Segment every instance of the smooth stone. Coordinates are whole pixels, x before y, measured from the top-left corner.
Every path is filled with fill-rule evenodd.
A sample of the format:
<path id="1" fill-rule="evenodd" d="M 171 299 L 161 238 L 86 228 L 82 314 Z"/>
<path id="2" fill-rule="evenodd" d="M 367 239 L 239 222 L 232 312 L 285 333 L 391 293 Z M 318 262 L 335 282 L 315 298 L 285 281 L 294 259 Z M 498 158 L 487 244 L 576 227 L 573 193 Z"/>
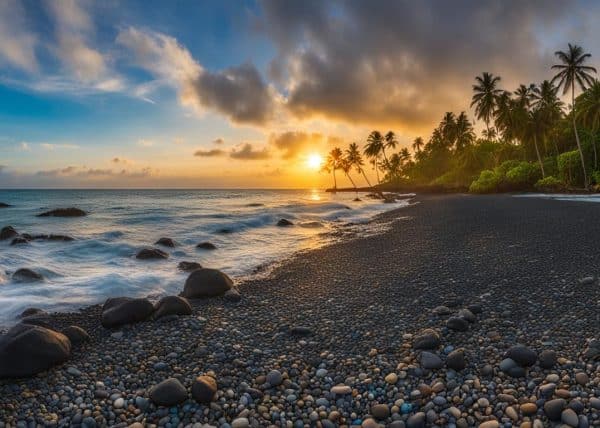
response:
<path id="1" fill-rule="evenodd" d="M 406 424 L 407 428 L 424 428 L 426 425 L 426 414 L 423 412 L 419 412 L 417 413 L 412 415 L 407 419 Z"/>
<path id="2" fill-rule="evenodd" d="M 398 375 L 395 373 L 388 373 L 390 374 L 386 375 L 384 379 L 386 383 L 391 384 L 396 384 L 398 380 Z"/>
<path id="3" fill-rule="evenodd" d="M 198 248 L 208 250 L 215 250 L 217 247 L 213 244 L 209 242 L 202 242 L 198 244 L 197 243 L 196 248 Z"/>
<path id="4" fill-rule="evenodd" d="M 589 377 L 586 373 L 582 372 L 578 372 L 577 374 L 576 372 L 575 378 L 576 382 L 581 385 L 584 386 L 589 382 Z"/>
<path id="5" fill-rule="evenodd" d="M 192 298 L 198 298 L 218 296 L 223 294 L 233 287 L 233 281 L 224 273 L 216 269 L 202 268 L 192 272 L 186 280 L 182 294 L 183 297 Z"/>
<path id="6" fill-rule="evenodd" d="M 110 328 L 125 324 L 129 324 L 143 321 L 149 318 L 154 311 L 154 307 L 148 299 L 141 298 L 117 297 L 107 299 L 102 308 L 102 325 L 107 328 Z"/>
<path id="7" fill-rule="evenodd" d="M 451 352 L 447 357 L 446 362 L 446 366 L 456 371 L 461 371 L 466 367 L 466 363 L 464 349 L 460 348 Z"/>
<path id="8" fill-rule="evenodd" d="M 223 294 L 223 297 L 226 301 L 234 303 L 240 302 L 242 299 L 242 297 L 238 290 L 234 288 L 232 288 L 228 290 Z"/>
<path id="9" fill-rule="evenodd" d="M 521 412 L 526 416 L 528 416 L 533 415 L 537 413 L 537 405 L 534 403 L 522 403 L 520 407 Z"/>
<path id="10" fill-rule="evenodd" d="M 208 403 L 214 400 L 217 390 L 217 383 L 215 379 L 211 376 L 202 375 L 196 378 L 193 383 L 191 392 L 192 396 L 197 402 L 202 403 Z"/>
<path id="11" fill-rule="evenodd" d="M 566 424 L 572 427 L 577 427 L 579 424 L 579 419 L 577 415 L 572 409 L 568 408 L 564 410 L 563 410 L 561 414 L 561 421 Z"/>
<path id="12" fill-rule="evenodd" d="M 544 403 L 544 411 L 547 417 L 552 421 L 557 421 L 561 420 L 562 412 L 566 406 L 566 401 L 561 398 L 550 400 Z"/>
<path id="13" fill-rule="evenodd" d="M 40 274 L 30 269 L 26 268 L 21 268 L 14 272 L 12 277 L 14 281 L 25 282 L 40 281 L 44 279 L 43 275 Z"/>
<path id="14" fill-rule="evenodd" d="M 509 358 L 505 358 L 500 362 L 499 366 L 500 370 L 506 373 L 513 368 L 517 367 L 517 363 L 513 360 Z"/>
<path id="15" fill-rule="evenodd" d="M 500 426 L 498 421 L 494 420 L 491 420 L 483 422 L 479 425 L 479 428 L 497 428 Z"/>
<path id="16" fill-rule="evenodd" d="M 279 386 L 283 381 L 283 377 L 280 371 L 276 370 L 271 370 L 266 376 L 266 382 L 270 385 L 274 387 Z"/>
<path id="17" fill-rule="evenodd" d="M 390 414 L 390 411 L 388 405 L 384 404 L 377 404 L 372 406 L 371 407 L 371 412 L 370 412 L 376 419 L 383 420 L 388 418 Z"/>
<path id="18" fill-rule="evenodd" d="M 539 392 L 541 396 L 545 398 L 549 398 L 553 395 L 555 390 L 556 390 L 557 385 L 554 383 L 550 383 L 542 385 L 539 388 Z"/>
<path id="19" fill-rule="evenodd" d="M 170 238 L 164 237 L 159 238 L 154 244 L 155 245 L 160 245 L 172 248 L 176 246 L 175 242 Z"/>
<path id="20" fill-rule="evenodd" d="M 178 264 L 178 269 L 179 269 L 185 272 L 189 272 L 202 268 L 201 264 L 196 262 L 184 261 L 183 261 Z"/>
<path id="21" fill-rule="evenodd" d="M 150 398 L 156 405 L 163 406 L 173 406 L 186 400 L 188 396 L 186 388 L 182 385 L 180 381 L 174 378 L 168 378 L 151 388 L 149 394 Z"/>
<path id="22" fill-rule="evenodd" d="M 18 232 L 11 226 L 6 226 L 1 229 L 0 230 L 0 240 L 4 240 L 8 239 L 13 238 L 18 235 Z"/>
<path id="23" fill-rule="evenodd" d="M 176 296 L 165 296 L 156 304 L 155 309 L 153 316 L 156 319 L 169 315 L 192 315 L 192 308 L 188 300 L 182 297 Z"/>
<path id="24" fill-rule="evenodd" d="M 165 259 L 169 257 L 168 253 L 156 248 L 145 248 L 136 253 L 136 258 L 142 260 Z"/>
<path id="25" fill-rule="evenodd" d="M 231 426 L 233 428 L 246 428 L 250 427 L 250 423 L 248 419 L 245 417 L 238 417 L 232 421 Z"/>
<path id="26" fill-rule="evenodd" d="M 73 207 L 69 208 L 60 208 L 48 211 L 37 215 L 39 217 L 50 217 L 48 216 L 57 217 L 75 217 L 86 216 L 88 213 L 78 208 Z"/>
<path id="27" fill-rule="evenodd" d="M 477 318 L 476 317 L 470 310 L 465 308 L 460 310 L 457 315 L 470 323 L 472 323 L 476 322 Z"/>
<path id="28" fill-rule="evenodd" d="M 551 350 L 543 350 L 539 355 L 539 365 L 544 369 L 550 369 L 555 366 L 555 365 L 557 361 L 557 355 L 555 351 Z"/>
<path id="29" fill-rule="evenodd" d="M 423 349 L 428 350 L 435 349 L 439 347 L 441 343 L 439 334 L 435 330 L 429 329 L 425 329 L 416 336 L 413 341 L 413 349 Z"/>
<path id="30" fill-rule="evenodd" d="M 339 385 L 333 386 L 330 390 L 330 392 L 336 395 L 344 395 L 351 394 L 352 390 L 352 388 L 351 387 L 346 385 L 341 384 Z"/>
<path id="31" fill-rule="evenodd" d="M 295 225 L 290 221 L 284 218 L 282 218 L 277 222 L 277 226 L 280 227 L 287 227 Z"/>
<path id="32" fill-rule="evenodd" d="M 426 369 L 439 369 L 443 367 L 443 363 L 439 356 L 430 352 L 424 351 L 421 354 L 421 366 Z"/>
<path id="33" fill-rule="evenodd" d="M 63 330 L 62 333 L 69 338 L 70 342 L 75 345 L 75 344 L 79 344 L 90 340 L 89 334 L 83 328 L 76 326 L 72 325 Z"/>
<path id="34" fill-rule="evenodd" d="M 449 329 L 461 332 L 464 332 L 468 330 L 468 321 L 462 318 L 454 317 L 452 317 L 447 320 L 446 325 Z"/>
<path id="35" fill-rule="evenodd" d="M 514 345 L 506 352 L 505 357 L 511 359 L 516 362 L 519 366 L 523 367 L 527 367 L 531 366 L 535 364 L 537 360 L 537 353 L 534 351 L 522 345 Z"/>

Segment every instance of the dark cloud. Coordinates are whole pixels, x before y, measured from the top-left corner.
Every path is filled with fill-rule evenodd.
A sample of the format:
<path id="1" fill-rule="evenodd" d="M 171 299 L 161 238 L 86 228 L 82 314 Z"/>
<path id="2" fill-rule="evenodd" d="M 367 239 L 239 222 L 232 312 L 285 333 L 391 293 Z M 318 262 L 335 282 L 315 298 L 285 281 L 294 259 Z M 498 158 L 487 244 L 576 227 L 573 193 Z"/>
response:
<path id="1" fill-rule="evenodd" d="M 214 140 L 213 139 L 213 144 L 221 145 L 224 144 L 225 140 L 222 138 L 218 138 Z"/>
<path id="2" fill-rule="evenodd" d="M 216 157 L 223 156 L 227 153 L 223 150 L 219 149 L 213 149 L 209 150 L 197 150 L 194 154 L 194 156 L 203 157 Z"/>
<path id="3" fill-rule="evenodd" d="M 285 159 L 289 159 L 295 157 L 304 151 L 313 149 L 323 141 L 324 139 L 323 135 L 319 133 L 311 133 L 300 131 L 289 131 L 279 134 L 272 134 L 269 138 L 269 143 L 276 147 L 278 149 L 282 151 L 282 157 Z"/>
<path id="4" fill-rule="evenodd" d="M 265 148 L 261 150 L 255 150 L 250 143 L 243 143 L 240 147 L 236 149 L 232 149 L 229 156 L 234 159 L 243 160 L 262 160 L 270 158 L 271 156 L 270 152 Z"/>
<path id="5" fill-rule="evenodd" d="M 354 123 L 389 125 L 402 125 L 413 127 L 429 126 L 446 111 L 468 109 L 473 78 L 485 70 L 500 75 L 510 90 L 519 82 L 537 81 L 551 76 L 550 66 L 553 61 L 553 51 L 567 46 L 542 46 L 540 31 L 550 34 L 557 32 L 576 4 L 575 0 L 555 1 L 451 1 L 433 0 L 416 2 L 412 1 L 363 0 L 282 2 L 278 0 L 264 0 L 262 4 L 264 15 L 261 27 L 276 44 L 278 53 L 270 67 L 271 75 L 286 90 L 288 110 L 299 118 L 324 117 Z"/>
<path id="6" fill-rule="evenodd" d="M 37 171 L 34 175 L 40 177 L 70 178 L 74 177 L 83 178 L 100 178 L 121 177 L 134 178 L 145 177 L 157 173 L 158 171 L 148 167 L 137 170 L 131 170 L 123 169 L 119 171 L 115 171 L 111 169 L 92 168 L 72 166 L 70 166 L 63 168 Z"/>

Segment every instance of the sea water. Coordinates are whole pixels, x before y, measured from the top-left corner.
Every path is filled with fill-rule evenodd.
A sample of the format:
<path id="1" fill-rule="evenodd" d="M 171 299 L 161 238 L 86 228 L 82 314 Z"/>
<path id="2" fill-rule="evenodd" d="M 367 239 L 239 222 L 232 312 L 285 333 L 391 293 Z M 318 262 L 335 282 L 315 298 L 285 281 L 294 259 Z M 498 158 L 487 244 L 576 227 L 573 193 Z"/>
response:
<path id="1" fill-rule="evenodd" d="M 180 293 L 188 274 L 177 269 L 179 261 L 197 261 L 205 267 L 221 269 L 237 280 L 253 274 L 257 268 L 279 260 L 297 251 L 322 246 L 332 240 L 330 231 L 343 225 L 365 223 L 376 214 L 408 204 L 406 200 L 388 204 L 361 195 L 361 201 L 355 201 L 355 193 L 329 193 L 318 190 L 0 190 L 0 201 L 13 206 L 0 209 L 0 228 L 11 224 L 19 233 L 70 235 L 76 240 L 69 242 L 53 242 L 37 240 L 26 244 L 10 245 L 11 240 L 0 241 L 0 326 L 14 321 L 16 316 L 27 307 L 38 307 L 46 310 L 67 311 L 102 302 L 109 296 L 155 296 Z M 43 211 L 63 207 L 78 207 L 90 215 L 74 218 L 36 217 Z M 43 282 L 15 282 L 10 275 L 19 268 L 31 268 L 45 277 Z M 170 254 L 168 260 L 139 260 L 134 257 L 139 250 L 148 247 L 158 247 Z M 153 245 L 161 237 L 170 237 L 178 244 L 173 249 Z M 210 251 L 195 248 L 197 243 L 211 241 L 218 249 Z M 277 221 L 283 218 L 293 221 L 293 227 L 277 227 Z"/>

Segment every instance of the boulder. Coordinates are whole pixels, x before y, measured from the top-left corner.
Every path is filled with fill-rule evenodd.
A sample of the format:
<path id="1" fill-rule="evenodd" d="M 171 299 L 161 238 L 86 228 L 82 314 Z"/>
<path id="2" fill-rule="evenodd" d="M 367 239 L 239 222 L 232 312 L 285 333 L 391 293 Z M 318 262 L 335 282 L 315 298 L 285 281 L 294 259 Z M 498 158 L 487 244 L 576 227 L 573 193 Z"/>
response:
<path id="1" fill-rule="evenodd" d="M 226 291 L 223 296 L 224 297 L 226 301 L 234 303 L 240 302 L 242 298 L 241 294 L 234 288 L 231 289 Z"/>
<path id="2" fill-rule="evenodd" d="M 164 316 L 171 315 L 192 315 L 192 308 L 187 299 L 177 296 L 166 296 L 161 299 L 155 306 L 154 318 L 158 319 Z"/>
<path id="3" fill-rule="evenodd" d="M 188 396 L 186 388 L 182 385 L 180 381 L 175 378 L 169 378 L 152 387 L 149 394 L 151 400 L 157 405 L 170 407 L 178 404 L 186 400 Z"/>
<path id="4" fill-rule="evenodd" d="M 142 298 L 116 297 L 107 299 L 102 308 L 102 325 L 108 328 L 115 327 L 120 325 L 134 323 L 143 321 L 150 317 L 154 311 L 154 307 L 148 299 Z"/>
<path id="5" fill-rule="evenodd" d="M 209 403 L 213 400 L 215 395 L 217 391 L 217 383 L 214 377 L 204 375 L 196 378 L 193 382 L 191 392 L 192 396 L 197 402 L 202 403 Z"/>
<path id="6" fill-rule="evenodd" d="M 13 206 L 11 205 L 6 203 L 0 202 L 0 208 L 7 208 Z"/>
<path id="7" fill-rule="evenodd" d="M 15 245 L 26 244 L 30 242 L 30 240 L 25 237 L 19 236 L 12 240 L 10 246 Z"/>
<path id="8" fill-rule="evenodd" d="M 217 247 L 213 244 L 209 242 L 202 242 L 198 244 L 197 243 L 196 248 L 198 248 L 208 250 L 215 250 Z"/>
<path id="9" fill-rule="evenodd" d="M 56 319 L 51 318 L 47 313 L 40 313 L 34 315 L 23 317 L 21 322 L 24 324 L 40 326 L 41 327 L 60 332 L 60 328 L 57 327 Z"/>
<path id="10" fill-rule="evenodd" d="M 23 318 L 31 316 L 36 315 L 46 314 L 46 312 L 39 308 L 31 307 L 26 309 L 17 317 L 19 318 Z"/>
<path id="11" fill-rule="evenodd" d="M 201 263 L 187 261 L 183 261 L 178 264 L 178 269 L 182 270 L 183 271 L 190 272 L 201 268 L 203 267 L 199 264 Z"/>
<path id="12" fill-rule="evenodd" d="M 24 324 L 17 324 L 4 335 L 0 337 L 0 378 L 30 376 L 48 369 L 67 360 L 71 350 L 71 343 L 65 335 L 39 326 Z"/>
<path id="13" fill-rule="evenodd" d="M 176 246 L 175 242 L 170 238 L 165 237 L 161 237 L 160 239 L 155 242 L 155 245 L 160 245 L 173 248 L 174 247 Z"/>
<path id="14" fill-rule="evenodd" d="M 44 212 L 45 213 L 38 214 L 38 217 L 77 217 L 86 216 L 87 214 L 86 212 L 80 209 L 73 207 L 68 208 L 60 208 Z"/>
<path id="15" fill-rule="evenodd" d="M 194 271 L 190 274 L 185 283 L 182 295 L 183 297 L 192 298 L 198 298 L 218 296 L 223 294 L 233 287 L 233 281 L 224 273 L 215 269 L 203 268 Z"/>
<path id="16" fill-rule="evenodd" d="M 13 238 L 18 235 L 17 231 L 11 226 L 4 226 L 0 231 L 0 240 L 4 240 L 8 239 Z"/>
<path id="17" fill-rule="evenodd" d="M 537 360 L 537 353 L 534 351 L 522 345 L 516 345 L 509 348 L 505 355 L 505 358 L 509 358 L 516 362 L 519 366 L 523 367 L 527 367 L 531 366 L 535 364 Z"/>
<path id="18" fill-rule="evenodd" d="M 12 274 L 13 280 L 21 282 L 25 282 L 40 281 L 44 279 L 42 275 L 30 269 L 26 268 L 21 268 Z"/>
<path id="19" fill-rule="evenodd" d="M 446 325 L 449 329 L 457 331 L 464 332 L 468 330 L 468 321 L 463 318 L 456 317 L 452 317 L 447 320 Z"/>
<path id="20" fill-rule="evenodd" d="M 139 259 L 143 260 L 158 259 L 166 259 L 170 256 L 167 253 L 159 249 L 153 248 L 144 248 L 137 253 L 136 258 Z"/>
<path id="21" fill-rule="evenodd" d="M 439 334 L 435 330 L 429 329 L 425 329 L 416 336 L 413 341 L 413 349 L 435 349 L 439 347 L 441 343 Z"/>
<path id="22" fill-rule="evenodd" d="M 293 223 L 290 221 L 284 218 L 282 218 L 277 222 L 277 226 L 282 227 L 286 227 L 293 226 Z"/>
<path id="23" fill-rule="evenodd" d="M 70 342 L 74 345 L 82 343 L 90 340 L 90 336 L 83 328 L 73 325 L 63 330 L 64 335 L 69 338 Z"/>

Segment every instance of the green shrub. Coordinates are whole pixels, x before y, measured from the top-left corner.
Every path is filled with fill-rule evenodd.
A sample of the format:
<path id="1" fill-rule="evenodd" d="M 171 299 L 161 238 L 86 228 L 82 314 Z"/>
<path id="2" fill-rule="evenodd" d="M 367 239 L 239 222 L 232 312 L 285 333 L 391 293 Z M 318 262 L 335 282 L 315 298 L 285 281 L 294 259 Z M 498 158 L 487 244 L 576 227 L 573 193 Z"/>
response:
<path id="1" fill-rule="evenodd" d="M 557 192 L 564 191 L 566 187 L 564 183 L 560 180 L 553 176 L 548 176 L 544 178 L 537 181 L 535 185 L 536 189 L 543 192 Z"/>
<path id="2" fill-rule="evenodd" d="M 476 193 L 489 193 L 497 191 L 500 183 L 501 179 L 498 174 L 494 171 L 490 170 L 485 170 L 480 173 L 478 178 L 472 182 L 469 188 L 469 192 Z"/>
<path id="3" fill-rule="evenodd" d="M 592 182 L 596 184 L 600 184 L 600 171 L 596 170 L 594 171 L 592 171 L 591 176 Z"/>
<path id="4" fill-rule="evenodd" d="M 558 164 L 559 178 L 565 183 L 569 185 L 579 184 L 579 185 L 583 184 L 583 171 L 581 165 L 580 155 L 577 149 L 576 150 L 563 153 L 558 156 Z"/>
<path id="5" fill-rule="evenodd" d="M 539 179 L 540 173 L 539 166 L 528 162 L 520 162 L 520 163 L 506 172 L 506 177 L 505 181 L 511 189 L 518 190 L 523 190 L 529 188 Z"/>

